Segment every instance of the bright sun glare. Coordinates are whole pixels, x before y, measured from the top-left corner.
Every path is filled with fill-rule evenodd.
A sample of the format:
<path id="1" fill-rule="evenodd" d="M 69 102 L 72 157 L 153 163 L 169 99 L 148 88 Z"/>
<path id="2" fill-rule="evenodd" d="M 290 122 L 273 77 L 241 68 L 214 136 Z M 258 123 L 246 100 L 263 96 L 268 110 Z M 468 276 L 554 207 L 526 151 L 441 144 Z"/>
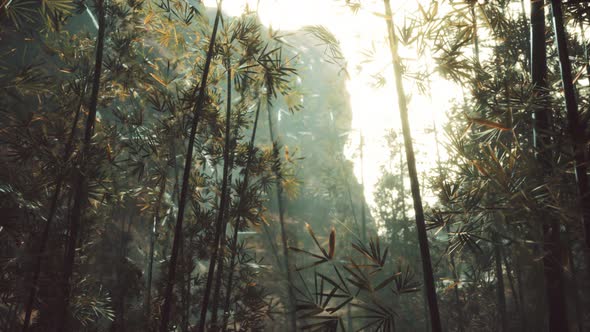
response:
<path id="1" fill-rule="evenodd" d="M 257 8 L 262 24 L 286 31 L 295 30 L 308 25 L 322 25 L 331 31 L 340 42 L 342 52 L 346 58 L 350 78 L 346 83 L 353 115 L 351 132 L 345 153 L 355 164 L 355 174 L 360 182 L 361 176 L 361 165 L 358 151 L 361 133 L 364 138 L 364 170 L 365 196 L 369 205 L 374 206 L 373 191 L 381 173 L 380 167 L 388 161 L 389 152 L 386 148 L 384 136 L 392 129 L 398 131 L 400 127 L 391 60 L 386 41 L 386 24 L 380 13 L 384 12 L 383 1 L 362 1 L 363 8 L 354 14 L 345 4 L 345 0 L 228 0 L 223 3 L 223 11 L 229 15 L 236 16 L 243 12 L 247 3 L 252 10 Z M 459 97 L 459 90 L 440 78 L 430 77 L 430 97 L 418 94 L 416 84 L 408 81 L 404 82 L 406 91 L 410 101 L 409 107 L 411 124 L 415 148 L 418 155 L 418 171 L 425 172 L 436 166 L 436 147 L 432 129 L 434 123 L 439 129 L 439 139 L 444 140 L 441 128 L 446 120 L 446 112 L 452 99 Z M 404 13 L 416 12 L 416 1 L 393 1 L 395 21 L 403 23 Z M 371 62 L 366 62 L 366 51 L 374 49 L 374 56 Z M 376 86 L 376 77 L 379 73 L 385 80 L 384 85 Z M 216 0 L 205 0 L 205 6 L 216 6 Z M 433 66 L 432 59 L 426 59 L 425 63 L 418 65 Z M 441 149 L 442 159 L 446 156 L 445 149 Z M 425 197 L 426 201 L 432 201 L 433 197 Z M 411 59 L 412 55 L 406 56 Z"/>

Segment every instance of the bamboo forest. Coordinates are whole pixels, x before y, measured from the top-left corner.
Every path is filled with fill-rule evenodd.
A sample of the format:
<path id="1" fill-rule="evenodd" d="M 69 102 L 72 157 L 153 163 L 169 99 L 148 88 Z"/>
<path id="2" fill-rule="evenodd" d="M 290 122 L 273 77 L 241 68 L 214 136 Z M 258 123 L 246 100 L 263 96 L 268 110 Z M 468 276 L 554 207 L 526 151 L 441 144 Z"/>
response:
<path id="1" fill-rule="evenodd" d="M 71 332 L 335 331 L 590 332 L 590 22 L 590 0 L 0 0 L 0 332 Z"/>

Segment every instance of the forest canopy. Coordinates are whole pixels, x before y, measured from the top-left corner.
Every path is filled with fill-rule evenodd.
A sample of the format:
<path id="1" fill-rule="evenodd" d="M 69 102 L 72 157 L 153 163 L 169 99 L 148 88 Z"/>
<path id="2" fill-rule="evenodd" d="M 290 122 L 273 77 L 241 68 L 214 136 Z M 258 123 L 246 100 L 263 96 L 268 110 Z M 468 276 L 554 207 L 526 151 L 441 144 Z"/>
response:
<path id="1" fill-rule="evenodd" d="M 590 4 L 586 1 L 536 0 L 328 0 L 314 1 L 76 0 L 0 0 L 0 331 L 421 331 L 590 331 L 590 190 L 587 168 L 590 160 L 590 64 L 589 49 Z M 282 19 L 290 29 L 277 29 Z"/>

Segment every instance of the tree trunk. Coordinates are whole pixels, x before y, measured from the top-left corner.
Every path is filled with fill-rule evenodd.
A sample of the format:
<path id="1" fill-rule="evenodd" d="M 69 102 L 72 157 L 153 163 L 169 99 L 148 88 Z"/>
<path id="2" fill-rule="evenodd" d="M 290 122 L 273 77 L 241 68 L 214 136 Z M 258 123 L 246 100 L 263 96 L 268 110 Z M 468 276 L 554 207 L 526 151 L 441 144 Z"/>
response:
<path id="1" fill-rule="evenodd" d="M 543 237 L 545 254 L 543 258 L 544 267 L 545 283 L 549 314 L 549 328 L 551 332 L 568 331 L 566 304 L 564 300 L 564 287 L 561 269 L 560 231 L 559 221 L 554 218 L 543 218 Z M 542 1 L 531 1 L 531 72 L 536 92 L 541 97 L 545 94 L 547 69 L 544 10 Z M 542 166 L 541 173 L 541 178 L 551 174 L 551 163 L 552 155 L 549 147 L 551 143 L 548 133 L 550 128 L 551 118 L 548 107 L 537 107 L 534 114 L 534 145 L 537 151 L 536 158 Z M 552 1 L 552 7 L 555 24 L 555 31 L 561 66 L 563 83 L 566 96 L 566 106 L 569 115 L 573 108 L 577 116 L 575 96 L 573 96 L 573 88 L 571 74 L 571 67 L 568 59 L 564 36 L 560 2 Z"/>
<path id="2" fill-rule="evenodd" d="M 221 288 L 223 281 L 223 275 L 225 252 L 226 252 L 227 238 L 226 234 L 227 230 L 227 225 L 231 217 L 229 214 L 231 197 L 232 172 L 234 165 L 234 149 L 239 130 L 239 126 L 235 125 L 228 149 L 230 150 L 228 164 L 229 162 L 228 180 L 227 193 L 226 193 L 228 202 L 225 207 L 224 216 L 222 220 L 222 227 L 219 247 L 220 253 L 218 256 L 217 269 L 215 279 L 215 285 L 212 302 L 212 314 L 211 325 L 213 329 L 218 330 L 217 319 Z M 231 64 L 228 59 L 228 69 L 227 73 L 228 87 L 227 85 L 228 93 L 228 103 L 230 103 L 231 94 L 229 92 L 231 89 Z M 239 117 L 236 123 L 240 123 Z"/>
<path id="3" fill-rule="evenodd" d="M 568 275 L 569 287 L 569 292 L 571 295 L 575 308 L 575 318 L 578 332 L 584 332 L 584 306 L 582 302 L 578 291 L 579 285 L 577 274 L 577 269 L 575 263 L 575 257 L 572 248 L 572 246 L 568 246 L 566 250 L 567 250 L 567 260 L 569 264 L 566 268 L 569 268 L 570 272 Z M 564 233 L 565 235 L 565 243 L 572 243 L 570 236 L 570 229 L 566 224 Z"/>
<path id="4" fill-rule="evenodd" d="M 460 280 L 457 272 L 455 260 L 455 252 L 451 251 L 449 254 L 449 261 L 451 268 L 451 272 L 455 285 L 453 288 L 457 318 L 457 323 L 459 332 L 464 332 L 463 312 L 462 305 L 460 298 L 459 289 Z M 446 178 L 446 173 L 443 168 L 442 165 L 440 153 L 440 147 L 438 135 L 438 131 L 436 123 L 433 116 L 433 131 L 435 139 L 437 162 L 437 166 L 439 174 L 439 177 L 441 180 Z M 452 232 L 448 223 L 445 227 L 445 231 L 449 234 Z"/>
<path id="5" fill-rule="evenodd" d="M 584 21 L 579 21 L 581 22 L 578 22 L 580 30 L 580 35 L 581 41 L 583 45 L 583 54 L 584 62 L 586 70 L 586 78 L 590 80 L 590 58 L 589 54 L 588 43 L 585 37 Z M 585 9 L 587 10 L 588 8 L 587 4 L 584 4 Z"/>
<path id="6" fill-rule="evenodd" d="M 590 250 L 590 195 L 588 183 L 587 169 L 588 151 L 586 147 L 585 134 L 585 129 L 586 125 L 581 122 L 578 111 L 578 107 L 573 84 L 571 64 L 569 59 L 566 34 L 563 19 L 563 15 L 560 0 L 551 0 L 551 4 L 556 45 L 558 52 L 567 113 L 568 127 L 569 132 L 573 141 L 574 151 L 574 169 L 578 190 L 580 197 L 580 205 L 582 212 L 582 221 L 586 245 Z"/>
<path id="7" fill-rule="evenodd" d="M 125 284 L 126 275 L 124 269 L 126 261 L 127 249 L 127 243 L 126 239 L 128 236 L 130 228 L 133 218 L 131 210 L 126 205 L 125 209 L 125 213 L 121 216 L 120 229 L 119 256 L 119 262 L 116 266 L 117 293 L 117 298 L 115 301 L 115 316 L 111 326 L 111 331 L 118 331 L 125 332 L 125 298 L 128 285 Z M 129 220 L 127 230 L 125 230 L 125 221 L 127 217 Z"/>
<path id="8" fill-rule="evenodd" d="M 500 252 L 502 256 L 503 262 L 506 269 L 506 274 L 514 303 L 514 305 L 519 316 L 521 319 L 523 314 L 522 312 L 519 297 L 515 285 L 514 278 L 512 274 L 513 272 L 507 256 L 505 252 L 500 247 Z M 524 330 L 521 325 L 521 330 Z"/>
<path id="9" fill-rule="evenodd" d="M 192 167 L 193 151 L 195 140 L 197 127 L 205 99 L 207 82 L 211 61 L 213 54 L 216 34 L 219 21 L 221 14 L 221 6 L 222 0 L 220 0 L 218 6 L 212 33 L 200 84 L 198 95 L 193 111 L 193 119 L 189 139 L 182 182 L 182 186 L 179 200 L 177 217 L 168 274 L 164 296 L 164 302 L 162 306 L 160 332 L 168 332 L 168 326 L 170 309 L 172 298 L 172 293 L 175 280 L 180 240 L 182 236 L 182 227 L 185 209 L 189 188 L 189 180 Z"/>
<path id="10" fill-rule="evenodd" d="M 459 287 L 460 281 L 459 275 L 457 273 L 456 265 L 455 261 L 454 252 L 451 252 L 449 256 L 450 265 L 451 265 L 453 279 L 456 284 L 454 288 L 455 306 L 456 305 L 458 325 L 459 332 L 463 332 L 465 330 L 464 328 L 463 305 L 460 299 Z M 446 230 L 449 232 L 449 229 Z"/>
<path id="11" fill-rule="evenodd" d="M 224 213 L 229 202 L 228 191 L 228 179 L 230 167 L 229 158 L 231 135 L 231 67 L 229 62 L 227 66 L 228 74 L 227 99 L 227 105 L 225 127 L 225 139 L 223 153 L 223 168 L 221 194 L 219 208 L 216 221 L 215 238 L 213 244 L 213 249 L 209 263 L 208 274 L 201 307 L 199 326 L 198 331 L 205 331 L 206 317 L 209 305 L 209 298 L 211 293 L 211 289 L 213 285 L 213 279 L 218 256 L 224 248 L 220 248 L 221 237 L 226 235 L 221 233 L 223 229 Z M 215 308 L 213 308 L 212 319 L 212 326 L 216 325 L 216 318 Z"/>
<path id="12" fill-rule="evenodd" d="M 402 80 L 402 68 L 397 49 L 397 40 L 393 23 L 393 18 L 389 0 L 384 0 L 390 47 L 391 54 L 394 70 L 398 101 L 405 147 L 412 194 L 422 263 L 425 289 L 427 297 L 431 325 L 434 332 L 440 332 L 442 329 L 438 307 L 436 291 L 426 228 L 419 183 L 408 116 L 407 103 Z"/>
<path id="13" fill-rule="evenodd" d="M 521 330 L 524 331 L 528 331 L 528 325 L 527 312 L 524 299 L 525 297 L 523 286 L 522 277 L 522 270 L 518 259 L 515 265 L 515 270 L 516 282 L 518 290 L 518 295 L 520 307 L 521 317 L 521 325 L 522 323 Z"/>
<path id="14" fill-rule="evenodd" d="M 46 250 L 49 238 L 49 234 L 53 220 L 56 214 L 62 187 L 65 180 L 65 175 L 62 169 L 62 173 L 58 175 L 54 191 L 51 200 L 50 207 L 46 222 L 39 243 L 40 243 L 33 269 L 33 274 L 31 286 L 28 299 L 25 305 L 25 318 L 23 324 L 23 332 L 27 332 L 30 324 L 30 320 L 34 302 L 38 288 L 38 284 L 41 270 L 42 259 Z M 70 133 L 68 137 L 64 151 L 63 161 L 64 163 L 70 158 L 76 133 L 77 126 L 84 100 L 84 96 L 87 84 L 85 83 L 82 91 L 80 91 L 80 99 L 75 112 L 74 118 L 72 121 Z"/>
<path id="15" fill-rule="evenodd" d="M 56 327 L 56 331 L 61 332 L 70 330 L 67 321 L 67 317 L 71 287 L 70 284 L 70 279 L 73 272 L 75 253 L 78 235 L 80 221 L 87 197 L 86 178 L 86 172 L 87 160 L 89 156 L 91 143 L 91 139 L 93 135 L 96 118 L 99 91 L 101 82 L 102 64 L 105 36 L 105 15 L 104 0 L 97 0 L 98 22 L 99 27 L 98 30 L 93 83 L 85 129 L 80 169 L 76 175 L 75 186 L 76 195 L 74 196 L 74 200 L 69 228 L 69 236 L 67 241 L 62 281 L 62 292 L 60 300 L 60 304 Z"/>
<path id="16" fill-rule="evenodd" d="M 494 249 L 495 271 L 497 283 L 496 287 L 497 297 L 498 310 L 500 315 L 501 331 L 506 332 L 508 331 L 508 327 L 506 305 L 505 292 L 505 288 L 503 276 L 502 262 L 501 243 L 499 243 L 500 239 L 494 231 L 493 235 L 494 241 Z"/>
<path id="17" fill-rule="evenodd" d="M 185 310 L 188 304 L 188 299 L 186 291 L 186 284 L 183 280 L 186 278 L 187 264 L 187 258 L 185 254 L 185 239 L 183 236 L 180 240 L 179 250 L 180 264 L 179 264 L 181 269 L 180 276 L 180 285 L 181 309 L 181 321 L 180 328 L 182 332 L 186 332 L 188 324 L 188 315 L 186 310 Z"/>
<path id="18" fill-rule="evenodd" d="M 163 174 L 156 204 L 154 211 L 152 228 L 150 231 L 150 239 L 149 256 L 147 276 L 146 304 L 146 318 L 147 326 L 150 326 L 149 323 L 151 319 L 151 292 L 153 269 L 154 254 L 155 242 L 157 239 L 158 234 L 157 230 L 159 219 L 159 215 L 161 204 L 162 199 L 165 192 L 166 184 L 166 175 Z"/>
<path id="19" fill-rule="evenodd" d="M 187 262 L 185 286 L 185 299 L 186 297 L 185 307 L 183 308 L 184 314 L 187 318 L 185 324 L 186 324 L 183 328 L 183 332 L 188 332 L 190 323 L 190 309 L 192 304 L 191 301 L 191 280 L 192 282 L 191 276 L 194 269 L 194 265 L 192 261 L 192 257 L 190 255 L 190 250 L 187 258 Z M 194 236 L 192 233 L 189 239 L 189 245 L 186 247 L 191 249 L 194 237 Z"/>
<path id="20" fill-rule="evenodd" d="M 531 40 L 530 35 L 526 35 L 526 41 L 527 51 L 524 52 L 524 68 L 529 68 L 530 64 L 530 59 L 531 55 L 529 51 L 531 47 Z M 520 0 L 521 10 L 521 18 L 525 29 L 528 24 L 528 20 L 527 19 L 525 5 L 524 0 Z"/>
<path id="21" fill-rule="evenodd" d="M 231 297 L 231 293 L 233 288 L 233 275 L 235 266 L 235 260 L 237 253 L 237 249 L 238 237 L 241 219 L 240 211 L 242 210 L 243 199 L 246 194 L 249 180 L 249 173 L 254 151 L 254 146 L 259 118 L 261 103 L 259 99 L 257 106 L 251 138 L 249 144 L 248 155 L 244 171 L 244 176 L 239 198 L 240 198 L 237 211 L 238 211 L 232 237 L 232 242 L 231 255 L 229 267 L 230 268 L 229 272 L 224 304 L 223 309 L 223 313 L 222 328 L 224 332 L 227 330 L 227 326 L 229 315 L 229 309 Z"/>

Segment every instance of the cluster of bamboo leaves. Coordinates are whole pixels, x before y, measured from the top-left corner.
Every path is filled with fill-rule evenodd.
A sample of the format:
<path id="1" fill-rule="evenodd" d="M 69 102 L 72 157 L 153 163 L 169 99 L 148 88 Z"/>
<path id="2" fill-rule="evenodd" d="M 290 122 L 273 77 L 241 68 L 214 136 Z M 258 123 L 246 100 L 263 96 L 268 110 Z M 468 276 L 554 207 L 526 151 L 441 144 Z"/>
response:
<path id="1" fill-rule="evenodd" d="M 252 225 L 264 224 L 265 202 L 272 183 L 291 181 L 289 167 L 281 167 L 280 146 L 275 142 L 266 142 L 267 148 L 256 147 L 255 134 L 261 110 L 270 112 L 273 101 L 292 91 L 291 77 L 296 73 L 282 54 L 280 35 L 275 31 L 267 38 L 253 12 L 231 19 L 223 17 L 219 10 L 212 28 L 204 7 L 181 1 L 98 1 L 94 3 L 54 1 L 35 3 L 23 1 L 2 2 L 0 20 L 3 38 L 0 80 L 2 123 L 2 213 L 10 220 L 2 225 L 2 271 L 3 325 L 8 330 L 77 330 L 110 328 L 117 330 L 169 330 L 174 325 L 184 330 L 208 319 L 207 310 L 199 317 L 197 308 L 210 309 L 214 326 L 217 312 L 223 312 L 223 329 L 259 329 L 275 306 L 267 290 L 258 283 L 261 262 L 237 235 Z M 216 278 L 207 282 L 201 265 L 213 265 L 218 262 Z M 212 305 L 207 305 L 209 291 L 213 289 Z M 297 103 L 290 103 L 292 112 L 300 108 Z M 226 239 L 226 227 L 233 230 Z"/>
<path id="2" fill-rule="evenodd" d="M 438 15 L 432 16 L 433 5 L 421 9 L 414 19 L 405 18 L 397 33 L 401 41 L 427 39 L 426 46 L 409 46 L 428 50 L 427 57 L 434 59 L 436 66 L 421 73 L 413 73 L 415 60 L 405 60 L 406 82 L 412 83 L 416 78 L 440 75 L 463 89 L 463 100 L 457 100 L 447 114 L 450 120 L 445 126 L 446 140 L 438 139 L 434 123 L 434 134 L 440 149 L 446 148 L 450 155 L 446 161 L 438 157 L 438 165 L 422 185 L 437 194 L 439 201 L 428 209 L 428 218 L 437 286 L 441 315 L 446 318 L 446 329 L 461 331 L 475 330 L 482 331 L 545 329 L 547 325 L 551 331 L 584 330 L 588 324 L 583 310 L 588 289 L 581 279 L 587 269 L 585 227 L 587 196 L 579 181 L 586 181 L 585 170 L 578 166 L 587 164 L 587 113 L 588 61 L 585 37 L 587 4 L 570 4 L 562 6 L 565 24 L 540 14 L 539 23 L 546 31 L 538 34 L 543 46 L 529 37 L 538 26 L 532 25 L 526 1 L 452 2 L 437 3 Z M 388 167 L 376 191 L 378 217 L 384 221 L 393 249 L 398 243 L 403 248 L 405 235 L 413 230 L 405 223 L 404 180 L 404 161 L 400 159 L 397 166 Z M 561 17 L 559 1 L 531 2 L 533 13 L 542 7 L 550 17 Z M 569 56 L 562 57 L 559 36 L 565 26 Z M 543 110 L 550 110 L 550 121 L 543 128 Z M 545 83 L 538 81 L 539 70 L 546 70 Z M 577 105 L 571 108 L 568 92 L 576 97 Z M 390 143 L 390 150 L 399 149 L 399 143 Z M 572 87 L 561 87 L 564 81 L 573 83 Z M 534 66 L 546 56 L 547 62 Z M 428 25 L 445 27 L 431 30 Z M 571 68 L 564 67 L 571 60 Z"/>

